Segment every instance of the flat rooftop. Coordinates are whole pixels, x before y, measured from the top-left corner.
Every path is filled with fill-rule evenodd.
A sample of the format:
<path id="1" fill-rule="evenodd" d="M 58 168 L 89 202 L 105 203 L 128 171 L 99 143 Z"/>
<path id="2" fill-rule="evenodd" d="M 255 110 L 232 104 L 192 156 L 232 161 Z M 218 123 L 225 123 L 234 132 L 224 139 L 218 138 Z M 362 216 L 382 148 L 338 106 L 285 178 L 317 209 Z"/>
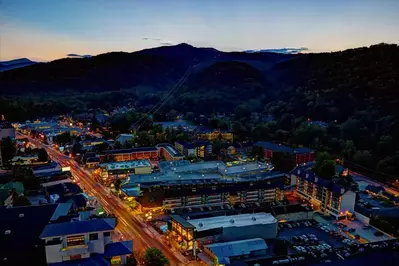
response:
<path id="1" fill-rule="evenodd" d="M 195 227 L 195 231 L 203 231 L 218 228 L 225 227 L 223 228 L 230 227 L 242 227 L 254 225 L 265 224 L 263 225 L 277 223 L 277 219 L 269 213 L 263 213 L 246 214 L 242 214 L 229 216 L 223 216 L 204 218 L 201 219 L 187 220 L 188 223 Z"/>
<path id="2" fill-rule="evenodd" d="M 248 182 L 253 181 L 266 180 L 271 179 L 277 177 L 285 176 L 285 174 L 280 172 L 266 172 L 236 177 L 225 177 L 217 173 L 203 173 L 205 174 L 198 173 L 186 174 L 188 173 L 177 174 L 171 173 L 165 174 L 159 173 L 144 175 L 130 175 L 130 183 L 125 185 L 127 187 L 134 185 L 147 186 L 151 186 L 155 185 L 164 186 L 176 184 L 203 184 L 208 182 L 211 183 L 229 183 Z"/>
<path id="3" fill-rule="evenodd" d="M 220 243 L 216 243 L 207 245 L 205 246 L 210 249 L 217 257 L 222 258 L 228 258 L 234 256 L 249 255 L 252 251 L 265 250 L 268 248 L 266 243 L 264 239 L 260 238 L 256 238 L 250 239 L 245 240 L 233 241 Z"/>
<path id="4" fill-rule="evenodd" d="M 115 170 L 130 169 L 142 167 L 151 167 L 151 164 L 149 160 L 136 160 L 134 161 L 115 162 L 109 163 L 104 163 L 100 164 L 100 167 L 105 169 L 109 171 L 111 170 Z"/>

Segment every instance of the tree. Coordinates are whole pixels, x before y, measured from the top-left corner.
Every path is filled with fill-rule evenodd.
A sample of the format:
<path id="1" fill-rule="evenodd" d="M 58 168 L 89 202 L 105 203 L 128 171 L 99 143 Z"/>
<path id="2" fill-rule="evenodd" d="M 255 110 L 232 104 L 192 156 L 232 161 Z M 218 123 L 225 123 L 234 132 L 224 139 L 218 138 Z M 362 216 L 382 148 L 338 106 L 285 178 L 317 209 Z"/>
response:
<path id="1" fill-rule="evenodd" d="M 38 152 L 38 161 L 42 162 L 46 162 L 50 159 L 49 158 L 47 151 L 43 148 L 41 149 L 39 149 Z"/>
<path id="2" fill-rule="evenodd" d="M 323 178 L 330 179 L 335 176 L 336 172 L 335 168 L 336 164 L 335 162 L 327 152 L 321 152 L 316 155 L 315 165 L 313 169 L 316 175 Z"/>
<path id="3" fill-rule="evenodd" d="M 251 155 L 257 158 L 257 160 L 263 160 L 264 158 L 264 151 L 263 147 L 258 146 L 254 146 L 251 151 Z"/>
<path id="4" fill-rule="evenodd" d="M 0 140 L 1 158 L 3 165 L 7 163 L 9 161 L 14 157 L 16 153 L 16 149 L 15 142 L 9 137 L 6 138 L 2 140 Z"/>
<path id="5" fill-rule="evenodd" d="M 25 195 L 21 194 L 17 196 L 13 203 L 13 206 L 30 206 L 31 204 L 31 203 L 27 197 Z"/>
<path id="6" fill-rule="evenodd" d="M 122 182 L 119 178 L 114 181 L 115 190 L 118 191 L 120 190 L 121 184 Z"/>
<path id="7" fill-rule="evenodd" d="M 126 264 L 124 265 L 131 266 L 135 266 L 137 265 L 137 261 L 133 253 L 132 256 L 131 254 L 128 258 L 127 256 Z"/>
<path id="8" fill-rule="evenodd" d="M 109 144 L 107 142 L 103 142 L 101 143 L 97 145 L 96 145 L 95 149 L 96 147 L 97 152 L 101 153 L 105 151 L 109 148 Z"/>
<path id="9" fill-rule="evenodd" d="M 148 266 L 159 266 L 170 265 L 170 262 L 160 250 L 155 248 L 148 248 L 145 253 L 144 256 L 143 261 L 144 259 L 144 264 Z"/>
<path id="10" fill-rule="evenodd" d="M 363 151 L 357 151 L 352 159 L 356 162 L 362 165 L 367 166 L 369 166 L 374 163 L 372 161 L 372 156 L 370 152 L 367 150 Z"/>

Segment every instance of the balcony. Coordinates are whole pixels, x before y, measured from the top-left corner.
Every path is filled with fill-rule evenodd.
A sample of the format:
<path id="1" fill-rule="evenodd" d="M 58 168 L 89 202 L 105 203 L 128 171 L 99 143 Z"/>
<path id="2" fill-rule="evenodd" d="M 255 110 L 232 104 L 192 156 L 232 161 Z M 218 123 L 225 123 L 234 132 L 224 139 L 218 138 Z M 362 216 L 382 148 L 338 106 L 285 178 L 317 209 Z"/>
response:
<path id="1" fill-rule="evenodd" d="M 76 255 L 89 253 L 89 249 L 87 244 L 81 244 L 83 245 L 70 246 L 62 248 L 61 251 L 65 253 L 64 254 L 68 256 L 72 256 Z"/>

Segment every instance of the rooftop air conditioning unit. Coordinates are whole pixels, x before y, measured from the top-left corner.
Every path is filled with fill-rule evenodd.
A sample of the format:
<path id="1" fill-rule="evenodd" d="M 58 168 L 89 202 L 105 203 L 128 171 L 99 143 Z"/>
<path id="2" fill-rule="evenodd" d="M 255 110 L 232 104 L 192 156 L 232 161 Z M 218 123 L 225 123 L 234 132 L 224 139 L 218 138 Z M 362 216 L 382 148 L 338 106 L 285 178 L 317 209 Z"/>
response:
<path id="1" fill-rule="evenodd" d="M 19 218 L 23 218 L 24 217 L 24 213 L 20 213 L 19 216 Z"/>
<path id="2" fill-rule="evenodd" d="M 252 217 L 252 220 L 255 221 L 256 221 L 256 217 Z"/>
<path id="3" fill-rule="evenodd" d="M 229 222 L 233 224 L 235 222 L 234 219 L 231 219 Z"/>
<path id="4" fill-rule="evenodd" d="M 200 226 L 198 227 L 202 227 L 203 225 L 203 223 L 201 221 L 198 225 Z"/>

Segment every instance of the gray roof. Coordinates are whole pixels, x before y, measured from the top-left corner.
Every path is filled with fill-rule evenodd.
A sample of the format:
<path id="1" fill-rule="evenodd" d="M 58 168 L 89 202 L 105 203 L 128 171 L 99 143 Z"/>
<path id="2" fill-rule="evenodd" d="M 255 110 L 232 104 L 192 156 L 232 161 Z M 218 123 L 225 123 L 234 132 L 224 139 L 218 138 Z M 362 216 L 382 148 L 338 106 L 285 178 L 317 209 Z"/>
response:
<path id="1" fill-rule="evenodd" d="M 253 225 L 258 224 L 270 224 L 277 223 L 276 218 L 269 213 L 261 212 L 262 213 L 246 214 L 242 214 L 227 216 L 221 216 L 188 220 L 186 221 L 190 224 L 195 227 L 196 231 L 203 231 L 216 228 L 237 227 L 241 227 Z"/>
<path id="2" fill-rule="evenodd" d="M 222 258 L 227 261 L 230 257 L 234 256 L 249 255 L 252 251 L 265 250 L 268 248 L 266 243 L 264 239 L 260 238 L 255 238 L 253 239 L 235 241 L 220 243 L 211 244 L 204 246 L 212 251 L 212 253 L 218 257 L 220 263 Z"/>

